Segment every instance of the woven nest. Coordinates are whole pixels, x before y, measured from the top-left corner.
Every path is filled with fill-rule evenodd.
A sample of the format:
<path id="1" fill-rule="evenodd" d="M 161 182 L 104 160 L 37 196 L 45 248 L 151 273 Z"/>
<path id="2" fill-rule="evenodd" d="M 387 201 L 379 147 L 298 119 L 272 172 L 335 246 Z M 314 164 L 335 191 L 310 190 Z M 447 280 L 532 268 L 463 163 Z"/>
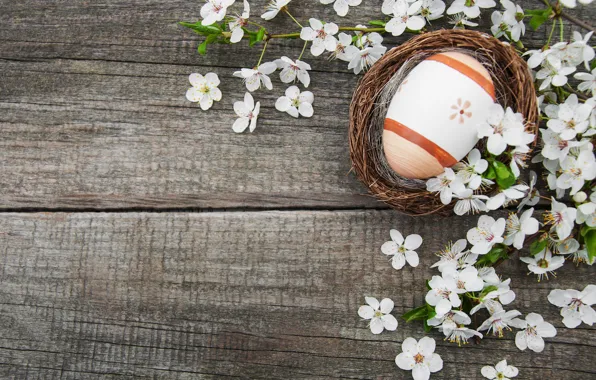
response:
<path id="1" fill-rule="evenodd" d="M 422 215 L 436 213 L 447 214 L 452 210 L 453 204 L 443 206 L 437 194 L 426 191 L 425 180 L 411 180 L 401 177 L 390 169 L 383 153 L 382 134 L 382 122 L 385 116 L 387 105 L 399 84 L 396 78 L 407 75 L 403 70 L 431 55 L 448 50 L 459 50 L 471 55 L 484 65 L 491 75 L 495 88 L 497 100 L 504 108 L 508 106 L 523 115 L 526 120 L 528 131 L 537 135 L 538 123 L 538 111 L 533 79 L 526 63 L 512 47 L 486 34 L 467 30 L 440 30 L 419 35 L 391 50 L 379 59 L 364 76 L 354 93 L 350 109 L 350 123 L 349 134 L 350 154 L 353 167 L 359 178 L 377 198 L 399 211 L 413 215 Z M 483 189 L 484 194 L 493 189 Z"/>

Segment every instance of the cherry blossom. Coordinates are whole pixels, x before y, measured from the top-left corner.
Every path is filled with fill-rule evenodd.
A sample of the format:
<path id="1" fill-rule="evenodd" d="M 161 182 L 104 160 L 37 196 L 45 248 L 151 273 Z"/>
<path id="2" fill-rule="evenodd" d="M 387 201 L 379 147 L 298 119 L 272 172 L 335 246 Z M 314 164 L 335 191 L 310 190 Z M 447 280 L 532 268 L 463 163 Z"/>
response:
<path id="1" fill-rule="evenodd" d="M 539 229 L 539 221 L 532 217 L 534 209 L 530 208 L 523 213 L 519 218 L 516 213 L 511 213 L 508 218 L 506 224 L 505 237 L 504 244 L 511 245 L 518 249 L 522 249 L 524 241 L 526 236 L 535 234 Z"/>
<path id="2" fill-rule="evenodd" d="M 286 112 L 297 119 L 299 116 L 310 117 L 314 114 L 312 104 L 314 100 L 314 96 L 312 92 L 308 91 L 301 92 L 297 86 L 291 86 L 286 90 L 285 95 L 278 98 L 275 105 L 276 109 L 282 112 Z"/>
<path id="3" fill-rule="evenodd" d="M 450 204 L 454 193 L 460 192 L 465 190 L 465 187 L 461 178 L 455 175 L 454 171 L 450 168 L 445 168 L 445 172 L 441 174 L 434 178 L 429 179 L 426 183 L 426 187 L 428 191 L 433 192 L 440 192 L 440 199 L 443 204 Z"/>
<path id="4" fill-rule="evenodd" d="M 473 292 L 480 291 L 484 288 L 484 283 L 482 279 L 478 276 L 478 270 L 473 266 L 468 266 L 461 270 L 456 270 L 452 268 L 447 268 L 443 273 L 443 278 L 453 281 L 456 285 L 455 293 L 462 294 L 468 292 Z"/>
<path id="5" fill-rule="evenodd" d="M 209 0 L 201 7 L 200 14 L 203 19 L 201 23 L 203 25 L 211 25 L 215 23 L 223 20 L 227 12 L 227 8 L 233 4 L 236 0 Z"/>
<path id="6" fill-rule="evenodd" d="M 548 301 L 552 304 L 562 309 L 560 313 L 563 318 L 563 324 L 568 328 L 576 328 L 583 322 L 588 325 L 592 326 L 596 321 L 596 312 L 592 307 L 596 302 L 596 285 L 590 285 L 586 286 L 581 292 L 576 290 L 570 289 L 565 290 L 557 289 L 552 290 L 548 296 Z"/>
<path id="7" fill-rule="evenodd" d="M 270 20 L 277 16 L 277 14 L 285 8 L 291 0 L 271 0 L 269 5 L 267 6 L 266 11 L 265 13 L 261 15 L 262 18 L 266 20 Z"/>
<path id="8" fill-rule="evenodd" d="M 443 0 L 417 0 L 421 3 L 419 14 L 427 20 L 430 21 L 438 19 L 442 17 L 445 11 L 446 6 Z"/>
<path id="9" fill-rule="evenodd" d="M 515 343 L 518 348 L 523 351 L 528 348 L 532 351 L 539 353 L 543 351 L 544 347 L 544 342 L 543 338 L 548 338 L 556 336 L 556 330 L 553 325 L 543 320 L 542 316 L 536 313 L 529 313 L 526 317 L 524 322 L 525 326 L 522 331 L 520 331 L 516 334 Z"/>
<path id="10" fill-rule="evenodd" d="M 450 17 L 448 22 L 453 25 L 454 25 L 453 29 L 465 29 L 466 26 L 473 27 L 479 26 L 477 25 L 479 24 L 468 20 L 470 19 L 463 13 L 458 13 Z"/>
<path id="11" fill-rule="evenodd" d="M 297 59 L 295 62 L 283 55 L 281 58 L 274 61 L 278 68 L 281 69 L 280 76 L 280 80 L 284 83 L 292 83 L 297 80 L 301 82 L 305 87 L 308 87 L 310 83 L 310 77 L 307 71 L 311 70 L 311 66 L 307 63 Z"/>
<path id="12" fill-rule="evenodd" d="M 581 224 L 586 223 L 590 227 L 596 227 L 596 189 L 593 188 L 588 202 L 582 204 L 577 207 L 576 223 Z"/>
<path id="13" fill-rule="evenodd" d="M 220 81 L 216 73 L 207 73 L 204 77 L 200 74 L 194 73 L 189 75 L 189 81 L 192 86 L 186 93 L 186 97 L 189 101 L 197 103 L 198 102 L 202 110 L 208 110 L 212 106 L 214 101 L 221 101 L 222 94 L 218 87 Z"/>
<path id="14" fill-rule="evenodd" d="M 584 149 L 577 157 L 568 156 L 561 164 L 562 174 L 558 178 L 556 184 L 558 188 L 565 189 L 571 189 L 570 194 L 573 195 L 579 191 L 584 185 L 586 181 L 590 181 L 596 178 L 596 159 L 593 152 Z"/>
<path id="15" fill-rule="evenodd" d="M 516 295 L 510 288 L 510 279 L 501 282 L 500 280 L 495 284 L 489 284 L 498 288 L 491 291 L 480 297 L 479 303 L 470 310 L 471 315 L 482 309 L 486 308 L 491 315 L 503 309 L 502 305 L 507 305 L 514 301 Z"/>
<path id="16" fill-rule="evenodd" d="M 492 8 L 496 6 L 495 1 L 491 0 L 477 0 L 473 1 L 461 0 L 455 0 L 447 10 L 447 14 L 451 15 L 463 12 L 467 17 L 472 19 L 480 16 L 480 8 Z"/>
<path id="17" fill-rule="evenodd" d="M 457 176 L 466 184 L 468 188 L 475 190 L 479 188 L 482 183 L 482 178 L 481 174 L 487 170 L 488 166 L 488 162 L 482 158 L 479 150 L 474 147 L 467 156 L 467 161 L 462 161 L 456 164 L 454 167 L 457 171 Z"/>
<path id="18" fill-rule="evenodd" d="M 511 365 L 508 365 L 506 360 L 499 361 L 494 367 L 490 366 L 485 366 L 481 368 L 481 373 L 485 378 L 499 380 L 510 380 L 510 378 L 516 377 L 519 372 L 517 368 Z"/>
<path id="19" fill-rule="evenodd" d="M 548 248 L 546 248 L 540 252 L 533 257 L 521 257 L 520 260 L 528 265 L 528 269 L 533 273 L 538 275 L 538 281 L 540 281 L 544 278 L 548 279 L 549 273 L 554 271 L 562 267 L 564 263 L 564 257 L 559 255 L 553 256 L 551 250 Z"/>
<path id="20" fill-rule="evenodd" d="M 481 325 L 477 330 L 482 331 L 487 330 L 487 334 L 491 332 L 495 336 L 503 337 L 503 331 L 507 329 L 511 331 L 511 327 L 521 328 L 524 324 L 524 322 L 516 317 L 522 314 L 516 310 L 507 311 L 503 310 L 498 310 L 487 319 Z"/>
<path id="21" fill-rule="evenodd" d="M 429 283 L 428 283 L 431 288 L 427 293 L 424 300 L 430 305 L 435 307 L 436 316 L 440 317 L 448 312 L 454 307 L 458 307 L 462 304 L 457 292 L 457 285 L 452 279 L 439 276 L 433 276 Z"/>
<path id="22" fill-rule="evenodd" d="M 576 68 L 572 66 L 563 66 L 560 61 L 557 60 L 552 63 L 549 63 L 541 69 L 536 73 L 536 79 L 542 80 L 539 90 L 541 91 L 547 88 L 552 84 L 552 86 L 559 87 L 564 86 L 568 80 L 567 76 L 575 72 Z"/>
<path id="23" fill-rule="evenodd" d="M 509 106 L 505 111 L 500 104 L 496 103 L 491 106 L 487 120 L 479 124 L 478 129 L 478 138 L 488 137 L 487 146 L 488 151 L 495 155 L 499 155 L 504 152 L 507 146 L 517 146 L 529 144 L 534 141 L 534 135 L 525 132 L 525 127 L 523 117 L 520 113 L 515 113 Z"/>
<path id="24" fill-rule="evenodd" d="M 229 28 L 231 32 L 230 42 L 235 43 L 240 42 L 244 35 L 244 31 L 243 27 L 247 25 L 247 21 L 249 17 L 250 11 L 250 6 L 247 0 L 244 0 L 244 9 L 241 15 L 236 17 L 231 18 L 234 20 L 228 23 Z"/>
<path id="25" fill-rule="evenodd" d="M 579 103 L 577 95 L 571 94 L 564 103 L 559 106 L 557 114 L 558 118 L 551 118 L 547 123 L 548 128 L 553 131 L 559 133 L 561 138 L 565 140 L 573 139 L 578 133 L 583 133 L 588 128 L 590 115 L 593 108 L 589 104 Z"/>
<path id="26" fill-rule="evenodd" d="M 457 269 L 459 266 L 460 259 L 464 258 L 470 252 L 465 251 L 467 243 L 466 239 L 461 239 L 453 243 L 448 243 L 443 250 L 436 254 L 439 258 L 441 259 L 437 262 L 430 266 L 433 268 L 438 267 L 438 270 L 442 273 L 449 268 Z"/>
<path id="27" fill-rule="evenodd" d="M 563 139 L 558 133 L 550 129 L 541 129 L 542 139 L 544 145 L 541 152 L 544 157 L 548 159 L 554 160 L 558 160 L 562 162 L 566 158 L 569 153 L 571 148 L 579 146 L 580 142 L 576 141 Z"/>
<path id="28" fill-rule="evenodd" d="M 573 31 L 573 42 L 569 45 L 573 49 L 578 49 L 579 51 L 577 54 L 579 59 L 583 60 L 584 65 L 586 69 L 590 69 L 590 61 L 594 59 L 596 55 L 596 53 L 594 49 L 589 42 L 594 32 L 592 31 L 588 32 L 584 37 L 577 31 Z"/>
<path id="29" fill-rule="evenodd" d="M 361 4 L 362 0 L 321 0 L 319 1 L 323 4 L 329 4 L 334 3 L 334 9 L 339 16 L 343 17 L 347 15 L 350 6 L 357 6 Z"/>
<path id="30" fill-rule="evenodd" d="M 260 65 L 254 69 L 250 69 L 244 68 L 239 71 L 234 72 L 233 75 L 237 77 L 243 78 L 247 89 L 251 92 L 255 91 L 261 87 L 261 82 L 269 91 L 273 88 L 271 80 L 268 75 L 272 73 L 277 69 L 277 65 L 273 62 L 268 62 Z"/>
<path id="31" fill-rule="evenodd" d="M 518 210 L 521 210 L 523 207 L 536 205 L 540 199 L 540 195 L 538 191 L 535 187 L 537 180 L 537 175 L 535 171 L 530 171 L 529 176 L 530 182 L 528 185 L 529 187 L 524 198 L 520 202 L 518 205 Z"/>
<path id="32" fill-rule="evenodd" d="M 461 191 L 456 192 L 455 194 L 458 199 L 454 207 L 454 211 L 456 215 L 463 215 L 471 212 L 473 214 L 479 213 L 481 211 L 486 211 L 487 209 L 485 202 L 488 198 L 487 196 L 479 194 L 474 194 L 473 190 L 468 188 Z"/>
<path id="33" fill-rule="evenodd" d="M 393 18 L 385 25 L 385 30 L 395 36 L 401 35 L 406 29 L 415 30 L 419 30 L 423 28 L 426 23 L 425 19 L 418 14 L 422 5 L 422 3 L 418 1 L 410 5 L 406 0 L 399 0 L 395 2 L 392 11 Z"/>
<path id="34" fill-rule="evenodd" d="M 504 218 L 499 218 L 498 220 L 486 215 L 481 215 L 479 218 L 477 227 L 470 229 L 467 233 L 467 240 L 473 245 L 470 252 L 481 255 L 488 253 L 495 244 L 502 243 L 504 240 L 503 235 L 506 226 L 506 222 Z"/>
<path id="35" fill-rule="evenodd" d="M 348 65 L 348 69 L 353 69 L 354 73 L 357 74 L 364 70 L 366 70 L 371 66 L 386 52 L 387 48 L 383 46 L 371 46 L 360 50 L 352 59 Z"/>
<path id="36" fill-rule="evenodd" d="M 592 96 L 596 96 L 596 68 L 589 73 L 581 72 L 574 75 L 575 79 L 582 81 L 578 86 L 578 90 L 585 92 L 588 92 L 592 94 Z"/>
<path id="37" fill-rule="evenodd" d="M 398 325 L 398 322 L 394 316 L 390 314 L 394 307 L 394 303 L 391 299 L 387 298 L 382 299 L 380 303 L 375 297 L 365 297 L 366 305 L 361 306 L 358 311 L 358 315 L 365 320 L 370 320 L 370 329 L 373 334 L 380 334 L 385 329 L 389 331 L 393 331 L 397 329 Z"/>
<path id="38" fill-rule="evenodd" d="M 515 185 L 501 191 L 487 201 L 486 205 L 489 210 L 495 210 L 503 206 L 506 206 L 513 201 L 524 197 L 529 189 L 528 185 L 518 184 L 520 185 Z"/>
<path id="39" fill-rule="evenodd" d="M 381 250 L 385 255 L 392 256 L 392 264 L 393 268 L 399 270 L 403 268 L 407 262 L 410 266 L 414 267 L 418 266 L 419 262 L 418 254 L 414 250 L 420 247 L 423 241 L 421 236 L 416 234 L 408 235 L 405 239 L 399 231 L 391 228 L 390 233 L 392 241 L 387 241 L 381 246 Z"/>
<path id="40" fill-rule="evenodd" d="M 252 96 L 249 92 L 245 92 L 244 101 L 238 101 L 234 103 L 234 111 L 240 117 L 233 123 L 233 132 L 240 133 L 246 130 L 248 126 L 251 133 L 255 130 L 256 124 L 260 109 L 260 102 L 254 103 L 254 100 Z"/>
<path id="41" fill-rule="evenodd" d="M 434 353 L 436 345 L 435 340 L 429 337 L 424 337 L 417 341 L 413 338 L 409 337 L 402 342 L 402 351 L 395 359 L 396 364 L 400 369 L 412 371 L 412 376 L 414 380 L 428 380 L 431 373 L 440 371 L 443 367 L 443 362 L 441 358 L 438 354 Z"/>
<path id="42" fill-rule="evenodd" d="M 310 27 L 303 27 L 300 34 L 300 38 L 306 41 L 312 41 L 311 48 L 311 54 L 314 56 L 320 56 L 325 50 L 334 51 L 337 45 L 337 40 L 334 36 L 338 31 L 339 29 L 337 25 L 333 23 L 327 23 L 323 24 L 320 20 L 311 17 L 309 20 Z"/>
<path id="43" fill-rule="evenodd" d="M 577 211 L 575 208 L 569 207 L 563 203 L 557 201 L 553 198 L 551 198 L 551 210 L 545 214 L 545 219 L 547 223 L 552 224 L 553 228 L 556 230 L 558 238 L 562 240 L 568 237 L 571 233 L 575 222 Z"/>
<path id="44" fill-rule="evenodd" d="M 333 52 L 331 53 L 331 57 L 339 59 L 343 61 L 350 62 L 355 55 L 358 54 L 359 49 L 356 46 L 352 45 L 352 37 L 344 32 L 338 34 L 338 42 Z"/>

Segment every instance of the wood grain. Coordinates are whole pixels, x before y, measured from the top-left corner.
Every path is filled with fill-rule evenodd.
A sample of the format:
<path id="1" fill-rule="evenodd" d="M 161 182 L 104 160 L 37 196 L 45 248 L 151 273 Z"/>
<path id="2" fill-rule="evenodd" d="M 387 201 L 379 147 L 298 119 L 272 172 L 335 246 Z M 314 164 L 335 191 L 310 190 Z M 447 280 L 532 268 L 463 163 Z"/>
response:
<path id="1" fill-rule="evenodd" d="M 466 230 L 476 223 L 476 218 L 407 218 L 390 211 L 151 213 L 66 213 L 0 214 L 0 377 L 4 379 L 209 379 L 220 378 L 281 379 L 321 379 L 338 378 L 371 379 L 407 378 L 411 375 L 397 369 L 393 361 L 405 336 L 423 337 L 421 324 L 400 322 L 399 330 L 374 337 L 356 313 L 365 296 L 390 297 L 396 302 L 395 316 L 423 303 L 425 279 L 437 272 L 428 268 L 435 260 L 433 255 L 446 241 L 463 237 Z M 544 353 L 520 352 L 514 345 L 512 332 L 500 340 L 488 337 L 479 345 L 472 344 L 459 348 L 442 340 L 442 333 L 431 333 L 444 360 L 444 369 L 431 377 L 439 379 L 480 379 L 480 367 L 506 358 L 520 369 L 520 379 L 558 378 L 583 379 L 595 376 L 593 328 L 564 329 L 557 308 L 545 301 L 549 290 L 556 287 L 581 288 L 594 279 L 593 268 L 568 264 L 550 281 L 537 283 L 520 261 L 512 260 L 498 269 L 504 278 L 510 278 L 518 297 L 510 307 L 525 313 L 538 312 L 559 329 L 556 338 L 548 339 Z M 395 271 L 380 250 L 390 228 L 420 234 L 426 239 L 419 251 L 421 266 Z"/>
<path id="2" fill-rule="evenodd" d="M 239 208 L 385 208 L 365 194 L 367 190 L 351 175 L 347 141 L 348 105 L 358 78 L 346 70 L 347 63 L 305 56 L 313 66 L 311 90 L 315 93 L 315 116 L 311 119 L 294 119 L 275 110 L 274 101 L 286 88 L 274 74 L 274 90 L 254 93 L 263 106 L 258 128 L 254 134 L 236 135 L 230 130 L 234 119 L 233 102 L 241 99 L 245 90 L 240 80 L 231 76 L 237 68 L 251 66 L 257 61 L 259 49 L 250 49 L 244 44 L 210 47 L 207 57 L 197 55 L 198 36 L 176 24 L 180 20 L 197 21 L 200 4 L 185 0 L 111 0 L 96 2 L 65 0 L 22 0 L 0 2 L 0 176 L 0 210 L 164 209 Z M 184 99 L 188 73 L 216 71 L 222 79 L 223 100 L 206 113 Z M 342 19 L 330 7 L 311 1 L 317 17 L 350 26 L 362 21 L 380 17 L 378 1 L 366 1 Z M 295 57 L 302 42 L 276 40 L 269 45 L 266 61 L 286 54 Z M 278 17 L 269 24 L 272 30 L 294 31 L 297 27 L 286 17 Z M 294 0 L 292 4 L 296 17 L 305 21 L 311 9 L 302 2 Z M 527 46 L 538 46 L 546 37 L 542 28 L 539 32 L 528 31 Z M 259 16 L 266 0 L 252 2 L 252 14 Z M 389 47 L 404 41 L 407 35 L 385 40 Z M 596 13 L 592 6 L 582 17 L 588 19 Z M 538 0 L 525 3 L 526 8 L 538 7 Z M 487 15 L 481 22 L 485 31 L 490 20 Z M 445 21 L 437 21 L 432 27 L 445 27 Z"/>

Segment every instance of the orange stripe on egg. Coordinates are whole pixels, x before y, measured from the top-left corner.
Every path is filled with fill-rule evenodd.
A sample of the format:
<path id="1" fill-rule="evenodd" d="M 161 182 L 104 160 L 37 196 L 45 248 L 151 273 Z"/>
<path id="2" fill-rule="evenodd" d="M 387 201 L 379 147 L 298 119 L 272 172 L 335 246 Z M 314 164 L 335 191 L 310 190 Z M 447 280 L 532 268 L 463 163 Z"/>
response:
<path id="1" fill-rule="evenodd" d="M 495 90 L 492 81 L 476 70 L 471 67 L 452 57 L 440 53 L 427 58 L 427 59 L 445 64 L 469 78 L 475 82 L 485 90 L 494 101 L 496 100 Z"/>
<path id="2" fill-rule="evenodd" d="M 384 129 L 392 132 L 417 145 L 422 148 L 438 160 L 443 167 L 450 167 L 454 165 L 458 162 L 452 155 L 430 140 L 399 122 L 392 119 L 386 118 L 384 124 Z"/>

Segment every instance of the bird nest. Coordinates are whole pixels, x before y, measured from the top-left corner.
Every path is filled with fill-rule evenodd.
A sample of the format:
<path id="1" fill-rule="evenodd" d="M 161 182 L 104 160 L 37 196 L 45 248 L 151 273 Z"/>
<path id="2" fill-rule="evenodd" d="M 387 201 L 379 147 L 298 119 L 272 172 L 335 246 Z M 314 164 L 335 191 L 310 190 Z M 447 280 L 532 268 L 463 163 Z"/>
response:
<path id="1" fill-rule="evenodd" d="M 425 180 L 413 180 L 401 177 L 390 168 L 384 155 L 382 141 L 383 123 L 388 105 L 401 81 L 415 65 L 429 56 L 440 52 L 458 50 L 470 55 L 483 64 L 490 74 L 494 84 L 497 102 L 504 107 L 509 107 L 525 116 L 527 130 L 537 135 L 538 123 L 538 108 L 532 75 L 526 63 L 518 54 L 513 47 L 487 34 L 466 30 L 439 30 L 419 35 L 392 49 L 379 59 L 363 77 L 353 95 L 350 110 L 349 144 L 353 169 L 372 194 L 398 211 L 413 215 L 422 215 L 436 213 L 448 214 L 452 209 L 454 204 L 443 205 L 440 200 L 438 194 L 426 191 Z M 489 193 L 492 188 L 483 188 L 482 193 Z"/>

